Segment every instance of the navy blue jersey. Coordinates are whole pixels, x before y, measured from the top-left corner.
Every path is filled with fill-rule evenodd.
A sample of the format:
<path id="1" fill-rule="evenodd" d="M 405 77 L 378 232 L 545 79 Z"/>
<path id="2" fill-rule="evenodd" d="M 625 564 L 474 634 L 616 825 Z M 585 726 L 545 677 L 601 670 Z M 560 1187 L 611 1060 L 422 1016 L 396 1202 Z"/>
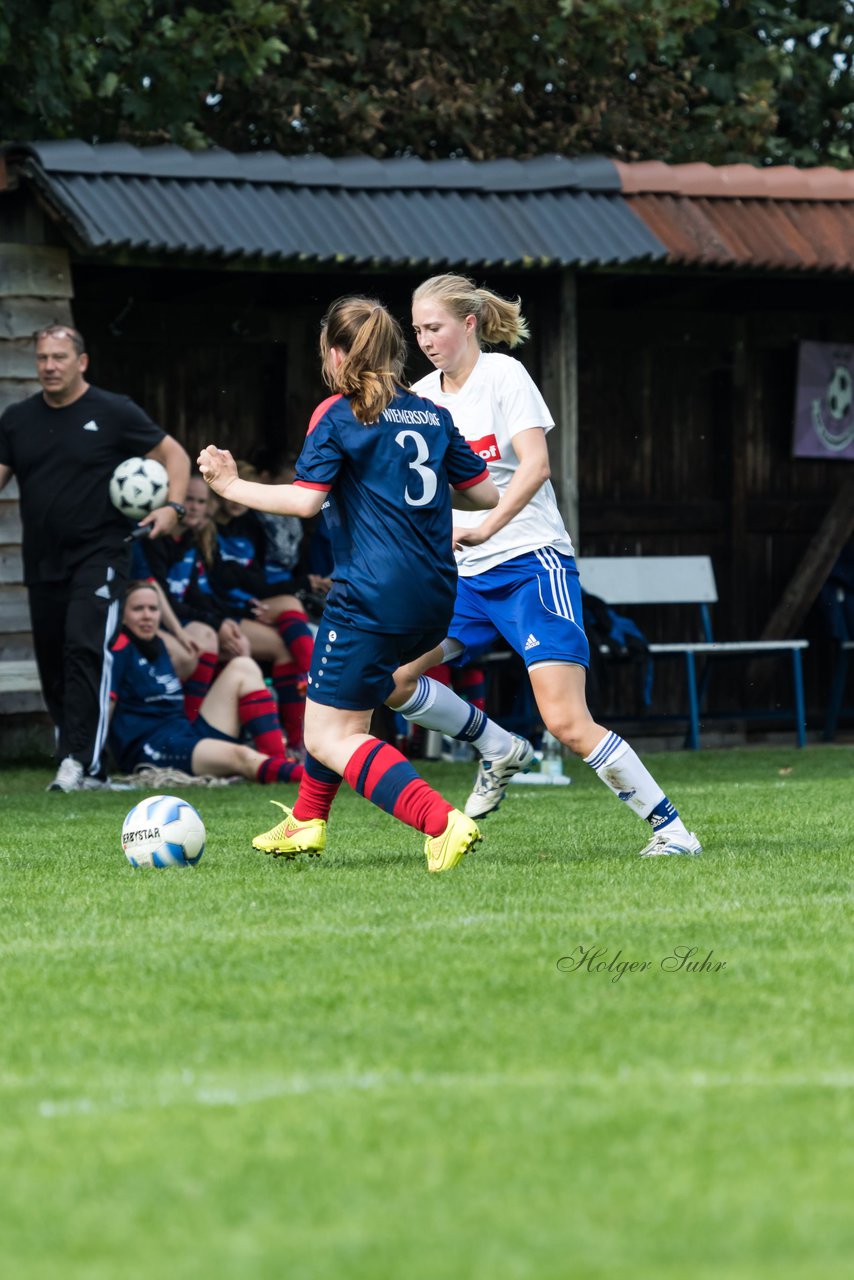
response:
<path id="1" fill-rule="evenodd" d="M 112 647 L 111 699 L 114 703 L 109 732 L 110 747 L 121 768 L 131 768 L 142 744 L 157 730 L 161 730 L 171 719 L 180 729 L 187 725 L 182 686 L 163 643 L 158 637 L 152 644 L 153 658 L 148 658 L 124 630 Z"/>
<path id="2" fill-rule="evenodd" d="M 334 554 L 334 586 L 327 599 L 327 612 L 360 629 L 399 633 L 441 628 L 450 616 L 458 577 L 452 547 L 452 518 L 449 485 L 463 490 L 487 478 L 487 470 L 455 427 L 448 411 L 401 389 L 376 423 L 365 425 L 356 418 L 346 397 L 333 396 L 316 409 L 296 469 L 296 484 L 330 491 L 324 509 Z"/>
<path id="3" fill-rule="evenodd" d="M 230 618 L 252 617 L 253 600 L 271 596 L 274 592 L 268 585 L 264 569 L 267 551 L 267 539 L 264 527 L 256 512 L 249 510 L 216 526 L 217 538 L 217 551 L 214 563 L 208 575 L 210 586 L 218 603 Z"/>
<path id="4" fill-rule="evenodd" d="M 190 621 L 205 622 L 217 631 L 227 613 L 214 600 L 206 566 L 192 530 L 186 530 L 177 537 L 169 536 L 136 540 L 132 546 L 131 579 L 155 579 L 166 593 L 177 617 L 184 624 Z"/>

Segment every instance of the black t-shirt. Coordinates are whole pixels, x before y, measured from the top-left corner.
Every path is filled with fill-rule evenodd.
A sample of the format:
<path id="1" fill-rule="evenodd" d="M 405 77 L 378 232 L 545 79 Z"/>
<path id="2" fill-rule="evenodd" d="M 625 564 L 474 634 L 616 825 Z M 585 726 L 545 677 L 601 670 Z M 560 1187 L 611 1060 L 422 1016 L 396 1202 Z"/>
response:
<path id="1" fill-rule="evenodd" d="M 109 496 L 109 481 L 115 467 L 127 457 L 147 455 L 166 435 L 130 398 L 90 386 L 83 396 L 66 407 L 51 408 L 40 393 L 8 407 L 0 419 L 0 461 L 14 470 L 21 494 L 24 576 L 27 583 L 64 580 L 74 565 L 95 555 L 125 558 L 128 521 L 114 507 Z"/>

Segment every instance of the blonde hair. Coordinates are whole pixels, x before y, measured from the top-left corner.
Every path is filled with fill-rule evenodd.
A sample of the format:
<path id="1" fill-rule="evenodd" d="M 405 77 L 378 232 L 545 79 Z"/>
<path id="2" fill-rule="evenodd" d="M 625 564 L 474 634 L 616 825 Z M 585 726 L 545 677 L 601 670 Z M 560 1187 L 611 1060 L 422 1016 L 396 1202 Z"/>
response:
<path id="1" fill-rule="evenodd" d="M 209 515 L 202 524 L 193 529 L 193 542 L 200 555 L 205 567 L 210 570 L 214 564 L 217 548 L 217 537 L 216 526 L 213 516 Z M 218 505 L 214 505 L 214 513 L 218 509 Z"/>
<path id="2" fill-rule="evenodd" d="M 429 298 L 434 299 L 460 321 L 473 314 L 477 323 L 476 335 L 479 343 L 504 343 L 512 348 L 524 342 L 530 335 L 529 327 L 521 312 L 521 299 L 509 300 L 488 289 L 476 286 L 473 280 L 458 274 L 448 273 L 428 278 L 417 287 L 412 296 L 412 303 Z"/>
<path id="3" fill-rule="evenodd" d="M 401 326 L 378 300 L 356 295 L 340 298 L 332 303 L 322 321 L 320 340 L 323 378 L 330 389 L 347 396 L 356 419 L 367 425 L 377 421 L 384 409 L 390 404 L 402 383 L 406 352 L 406 344 Z M 340 363 L 334 369 L 330 356 L 333 347 L 343 354 Z"/>

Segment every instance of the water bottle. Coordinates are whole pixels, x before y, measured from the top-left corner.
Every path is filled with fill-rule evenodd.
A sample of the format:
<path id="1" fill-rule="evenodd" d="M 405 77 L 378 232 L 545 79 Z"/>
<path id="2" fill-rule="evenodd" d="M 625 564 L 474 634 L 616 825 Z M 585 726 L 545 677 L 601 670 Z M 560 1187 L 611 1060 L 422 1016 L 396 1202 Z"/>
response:
<path id="1" fill-rule="evenodd" d="M 540 765 L 540 773 L 550 777 L 558 777 L 563 775 L 563 766 L 562 747 L 560 743 L 547 729 L 543 734 L 542 741 L 542 753 Z"/>

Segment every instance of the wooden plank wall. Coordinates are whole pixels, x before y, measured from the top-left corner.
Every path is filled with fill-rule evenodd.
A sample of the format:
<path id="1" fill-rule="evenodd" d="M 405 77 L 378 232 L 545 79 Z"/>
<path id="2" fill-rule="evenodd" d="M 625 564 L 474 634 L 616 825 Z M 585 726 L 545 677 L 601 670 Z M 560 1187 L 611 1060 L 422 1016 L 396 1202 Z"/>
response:
<path id="1" fill-rule="evenodd" d="M 711 553 L 721 599 L 715 611 L 718 639 L 756 639 L 781 598 L 806 546 L 845 480 L 850 462 L 793 459 L 791 447 L 799 340 L 854 342 L 846 281 L 682 277 L 671 282 L 643 278 L 619 281 L 587 278 L 580 291 L 580 547 L 586 555 Z M 808 707 L 817 720 L 826 706 L 829 645 L 816 609 L 798 631 L 812 642 L 805 663 Z M 719 664 L 712 695 L 720 707 L 751 698 L 742 664 Z M 672 639 L 672 629 L 692 626 L 689 614 L 638 609 L 636 618 L 651 639 Z M 785 662 L 774 661 L 763 694 L 770 706 L 791 704 L 791 679 Z M 681 699 L 681 671 L 658 678 L 658 692 L 671 707 Z"/>
<path id="2" fill-rule="evenodd" d="M 72 282 L 68 251 L 62 247 L 14 242 L 0 243 L 0 410 L 40 389 L 35 374 L 33 335 L 37 328 L 54 320 L 71 323 Z M 32 658 L 32 645 L 29 616 L 20 555 L 21 531 L 17 487 L 14 479 L 0 493 L 0 658 Z M 9 737 L 16 716 L 44 712 L 44 702 L 39 692 L 0 694 L 0 717 L 4 718 L 4 735 Z"/>

